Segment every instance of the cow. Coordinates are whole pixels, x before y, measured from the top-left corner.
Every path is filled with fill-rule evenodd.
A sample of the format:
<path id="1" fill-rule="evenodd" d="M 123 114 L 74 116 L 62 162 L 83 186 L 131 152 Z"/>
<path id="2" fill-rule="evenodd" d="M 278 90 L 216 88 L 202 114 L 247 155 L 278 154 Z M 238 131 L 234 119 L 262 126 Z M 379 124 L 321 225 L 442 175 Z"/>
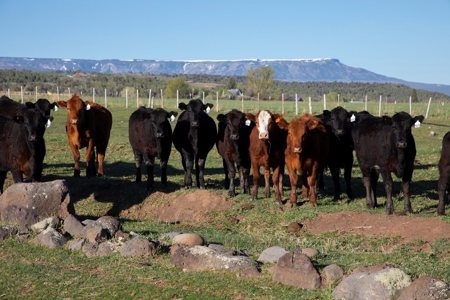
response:
<path id="1" fill-rule="evenodd" d="M 186 190 L 192 186 L 192 170 L 195 163 L 196 179 L 196 187 L 205 189 L 204 173 L 204 169 L 207 156 L 209 152 L 215 145 L 217 136 L 217 128 L 213 119 L 207 114 L 214 105 L 209 103 L 205 104 L 199 99 L 192 99 L 188 104 L 180 103 L 178 107 L 183 111 L 178 118 L 173 134 L 173 143 L 176 149 L 180 152 L 182 160 L 182 164 L 185 172 L 184 177 L 184 183 Z"/>
<path id="2" fill-rule="evenodd" d="M 410 183 L 412 178 L 416 153 L 415 141 L 410 127 L 423 121 L 424 117 L 420 115 L 413 118 L 407 112 L 400 112 L 391 116 L 375 117 L 367 114 L 359 116 L 353 126 L 352 133 L 357 160 L 362 173 L 362 180 L 366 190 L 366 207 L 372 209 L 377 206 L 376 191 L 376 187 L 380 172 L 386 189 L 386 212 L 388 216 L 394 213 L 392 197 L 393 180 L 391 174 L 394 173 L 397 177 L 402 179 L 402 188 L 404 195 L 404 208 L 406 213 L 413 213 L 409 197 L 410 191 Z"/>
<path id="3" fill-rule="evenodd" d="M 2 96 L 0 99 L 0 113 L 5 114 L 11 116 L 22 116 L 24 112 L 28 109 L 36 111 L 40 113 L 47 119 L 47 123 L 46 127 L 50 126 L 53 119 L 50 115 L 50 109 L 51 105 L 47 99 L 40 99 L 34 104 L 28 101 L 26 105 L 17 102 L 11 99 L 6 96 Z"/>
<path id="4" fill-rule="evenodd" d="M 280 121 L 278 125 L 283 129 L 288 130 L 287 141 L 287 145 L 285 149 L 285 162 L 289 173 L 291 188 L 290 203 L 291 207 L 297 206 L 297 196 L 296 191 L 298 180 L 297 172 L 301 173 L 302 183 L 302 197 L 307 199 L 309 187 L 309 201 L 312 206 L 317 206 L 317 193 L 316 186 L 319 169 L 324 166 L 327 160 L 329 151 L 329 144 L 328 135 L 324 125 L 320 119 L 308 114 L 304 114 L 303 116 L 295 118 L 289 124 L 284 120 Z"/>
<path id="5" fill-rule="evenodd" d="M 344 178 L 346 185 L 346 193 L 350 201 L 354 199 L 351 183 L 351 175 L 353 164 L 353 150 L 354 148 L 351 133 L 351 129 L 350 120 L 351 116 L 345 108 L 338 106 L 330 111 L 328 110 L 324 110 L 322 115 L 317 116 L 323 123 L 327 131 L 329 142 L 329 148 L 333 150 L 329 152 L 326 165 L 327 165 L 330 171 L 334 185 L 334 199 L 339 201 L 341 193 L 341 188 L 339 180 L 340 173 L 340 169 L 344 167 Z M 323 168 L 321 168 L 319 175 L 319 189 L 324 189 L 323 178 Z"/>
<path id="6" fill-rule="evenodd" d="M 69 145 L 71 149 L 74 161 L 74 177 L 80 177 L 80 149 L 86 147 L 85 159 L 86 161 L 86 176 L 91 177 L 96 175 L 100 176 L 104 176 L 103 163 L 112 125 L 112 115 L 106 108 L 89 100 L 85 102 L 75 93 L 68 101 L 57 101 L 58 107 L 67 108 L 68 115 L 66 122 L 66 131 Z M 95 169 L 95 152 L 97 152 L 98 170 Z"/>
<path id="7" fill-rule="evenodd" d="M 141 107 L 132 113 L 129 119 L 129 141 L 133 150 L 136 166 L 136 182 L 141 182 L 141 165 L 144 158 L 148 176 L 147 183 L 147 192 L 150 193 L 153 188 L 154 178 L 153 172 L 155 157 L 160 158 L 161 180 L 162 185 L 167 185 L 167 177 L 166 173 L 168 160 L 170 155 L 172 144 L 172 129 L 168 119 L 174 120 L 178 113 L 173 111 L 169 112 L 161 108 L 154 109 Z"/>
<path id="8" fill-rule="evenodd" d="M 265 190 L 264 194 L 266 198 L 270 197 L 270 187 L 269 180 L 271 168 L 273 169 L 272 179 L 275 193 L 275 200 L 277 204 L 282 204 L 283 190 L 282 181 L 284 173 L 284 152 L 286 145 L 286 131 L 281 129 L 277 124 L 282 118 L 283 114 L 274 114 L 268 110 L 261 110 L 255 115 L 249 113 L 245 114 L 247 119 L 256 123 L 250 134 L 250 141 L 249 150 L 253 172 L 253 181 L 254 183 L 251 195 L 252 200 L 257 199 L 258 191 L 258 182 L 260 178 L 260 166 L 264 167 Z"/>
<path id="9" fill-rule="evenodd" d="M 439 168 L 438 192 L 439 199 L 438 210 L 438 215 L 445 215 L 446 193 L 449 191 L 450 175 L 450 131 L 445 134 L 442 143 L 441 155 L 438 166 Z"/>
<path id="10" fill-rule="evenodd" d="M 218 151 L 222 158 L 225 177 L 225 188 L 229 190 L 227 194 L 231 197 L 235 197 L 235 189 L 234 180 L 236 172 L 235 165 L 236 164 L 239 172 L 240 186 L 241 192 L 249 194 L 250 193 L 249 182 L 249 175 L 251 164 L 249 151 L 250 137 L 250 133 L 254 127 L 254 123 L 246 119 L 246 114 L 238 110 L 234 109 L 226 114 L 220 114 L 217 116 L 218 124 L 218 133 L 216 145 Z"/>
<path id="11" fill-rule="evenodd" d="M 11 171 L 15 183 L 23 181 L 23 175 L 33 182 L 41 181 L 43 161 L 45 154 L 45 143 L 43 137 L 47 119 L 39 113 L 34 111 L 25 110 L 22 116 L 18 116 L 0 115 L 0 184 L 0 195 L 3 191 L 3 185 L 8 171 Z"/>
<path id="12" fill-rule="evenodd" d="M 51 111 L 52 110 L 57 111 L 58 109 L 57 103 L 55 102 L 51 103 L 47 100 L 49 99 L 40 98 L 34 103 L 30 102 L 26 102 L 25 105 L 30 109 L 34 109 L 40 112 L 45 116 L 49 116 Z"/>

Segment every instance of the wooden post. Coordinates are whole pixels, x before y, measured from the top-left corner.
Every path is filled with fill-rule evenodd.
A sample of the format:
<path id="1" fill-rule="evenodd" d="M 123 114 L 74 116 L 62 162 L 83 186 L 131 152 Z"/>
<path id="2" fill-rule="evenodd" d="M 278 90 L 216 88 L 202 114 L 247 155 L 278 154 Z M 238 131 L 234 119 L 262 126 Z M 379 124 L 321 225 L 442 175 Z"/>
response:
<path id="1" fill-rule="evenodd" d="M 9 87 L 8 90 L 8 98 L 11 98 L 10 91 Z"/>
<path id="2" fill-rule="evenodd" d="M 367 111 L 367 95 L 365 95 L 365 102 L 364 111 Z"/>
<path id="3" fill-rule="evenodd" d="M 126 108 L 128 108 L 128 89 L 126 89 Z"/>
<path id="4" fill-rule="evenodd" d="M 105 108 L 109 107 L 108 106 L 107 97 L 107 89 L 105 89 Z"/>
<path id="5" fill-rule="evenodd" d="M 284 114 L 284 93 L 282 93 L 282 114 Z"/>
<path id="6" fill-rule="evenodd" d="M 60 101 L 59 92 L 59 87 L 57 87 L 57 100 Z"/>
<path id="7" fill-rule="evenodd" d="M 241 102 L 242 110 L 240 111 L 244 112 L 244 95 L 242 92 L 242 98 Z"/>
<path id="8" fill-rule="evenodd" d="M 258 103 L 258 112 L 260 109 L 260 95 L 258 92 L 258 99 L 257 97 Z"/>
<path id="9" fill-rule="evenodd" d="M 218 96 L 218 92 L 216 92 L 216 112 L 218 112 L 219 108 Z"/>
<path id="10" fill-rule="evenodd" d="M 70 98 L 71 93 L 70 92 L 70 88 L 68 88 L 68 93 Z"/>
<path id="11" fill-rule="evenodd" d="M 203 90 L 202 95 L 202 102 L 205 103 L 205 94 Z"/>
<path id="12" fill-rule="evenodd" d="M 151 102 L 151 108 L 155 107 L 154 106 L 154 98 L 152 95 Z"/>
<path id="13" fill-rule="evenodd" d="M 412 106 L 411 101 L 412 103 L 412 98 L 410 95 L 409 100 L 409 112 L 410 116 L 412 112 Z"/>
<path id="14" fill-rule="evenodd" d="M 179 90 L 177 90 L 177 95 L 176 108 L 178 108 L 179 102 Z"/>
<path id="15" fill-rule="evenodd" d="M 324 110 L 326 110 L 326 96 L 324 93 L 323 97 L 324 103 Z"/>
<path id="16" fill-rule="evenodd" d="M 148 103 L 147 107 L 150 107 L 151 97 L 151 90 L 150 88 L 149 93 Z"/>
<path id="17" fill-rule="evenodd" d="M 381 118 L 381 107 L 382 101 L 382 97 L 380 94 L 379 103 L 379 115 Z"/>
<path id="18" fill-rule="evenodd" d="M 426 114 L 425 119 L 429 118 L 428 117 L 428 116 L 430 105 L 432 99 L 430 96 L 428 103 Z"/>
<path id="19" fill-rule="evenodd" d="M 138 109 L 139 105 L 139 91 L 137 88 L 136 92 L 137 90 L 137 97 L 136 99 L 137 103 L 136 101 L 137 107 Z"/>
<path id="20" fill-rule="evenodd" d="M 338 96 L 338 106 L 340 106 L 340 94 L 336 95 Z"/>
<path id="21" fill-rule="evenodd" d="M 312 114 L 312 108 L 311 101 L 311 97 L 309 97 L 309 114 Z"/>
<path id="22" fill-rule="evenodd" d="M 21 85 L 21 102 L 23 105 L 24 101 L 23 86 L 22 87 Z"/>
<path id="23" fill-rule="evenodd" d="M 296 115 L 298 115 L 298 96 L 299 95 L 295 94 L 295 103 Z"/>
<path id="24" fill-rule="evenodd" d="M 164 100 L 163 93 L 163 89 L 161 89 L 161 108 L 164 108 Z"/>
<path id="25" fill-rule="evenodd" d="M 38 99 L 38 88 L 36 85 L 36 103 Z"/>
<path id="26" fill-rule="evenodd" d="M 95 88 L 93 88 L 93 101 L 95 104 Z"/>

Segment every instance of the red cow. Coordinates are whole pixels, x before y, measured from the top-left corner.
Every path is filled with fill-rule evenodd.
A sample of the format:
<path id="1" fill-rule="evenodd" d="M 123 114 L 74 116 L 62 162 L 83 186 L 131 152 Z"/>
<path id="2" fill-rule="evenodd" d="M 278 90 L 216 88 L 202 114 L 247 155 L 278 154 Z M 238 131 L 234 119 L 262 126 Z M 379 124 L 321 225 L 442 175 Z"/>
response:
<path id="1" fill-rule="evenodd" d="M 282 118 L 282 114 L 273 114 L 268 110 L 261 110 L 255 115 L 248 113 L 246 115 L 247 119 L 256 123 L 250 134 L 250 142 L 249 149 L 253 173 L 253 177 L 254 185 L 252 190 L 251 199 L 254 200 L 257 198 L 258 188 L 258 183 L 260 176 L 259 166 L 264 166 L 265 190 L 265 198 L 270 197 L 270 187 L 269 182 L 270 168 L 274 169 L 272 178 L 275 192 L 275 199 L 278 204 L 281 204 L 283 192 L 282 185 L 282 179 L 284 172 L 284 152 L 286 144 L 286 131 L 279 128 L 277 124 Z"/>
<path id="2" fill-rule="evenodd" d="M 287 145 L 285 152 L 285 162 L 288 169 L 290 179 L 291 187 L 290 203 L 291 207 L 297 205 L 297 198 L 296 189 L 298 180 L 297 171 L 301 174 L 302 180 L 302 197 L 307 199 L 309 187 L 309 198 L 310 202 L 313 206 L 317 206 L 316 195 L 316 185 L 319 169 L 326 164 L 329 151 L 329 144 L 328 135 L 324 125 L 320 119 L 308 114 L 306 114 L 295 119 L 289 124 L 283 119 L 277 124 L 282 128 L 288 130 Z"/>
<path id="3" fill-rule="evenodd" d="M 79 150 L 86 147 L 85 160 L 86 158 L 86 177 L 95 176 L 98 172 L 98 176 L 104 175 L 103 167 L 103 163 L 112 125 L 112 115 L 106 108 L 89 100 L 85 102 L 75 94 L 67 101 L 57 101 L 58 107 L 63 107 L 67 108 L 68 116 L 66 123 L 66 131 L 68 138 L 69 145 L 71 149 L 74 160 L 74 176 L 80 176 L 80 168 L 79 164 L 80 156 Z M 94 147 L 96 148 L 98 164 L 97 173 L 95 168 L 95 154 Z"/>

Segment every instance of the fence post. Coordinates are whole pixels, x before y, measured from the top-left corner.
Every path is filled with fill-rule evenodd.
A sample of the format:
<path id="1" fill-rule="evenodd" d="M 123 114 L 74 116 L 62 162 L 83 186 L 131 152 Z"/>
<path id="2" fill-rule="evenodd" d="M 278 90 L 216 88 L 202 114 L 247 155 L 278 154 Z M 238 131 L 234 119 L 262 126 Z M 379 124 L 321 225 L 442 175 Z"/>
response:
<path id="1" fill-rule="evenodd" d="M 179 102 L 179 90 L 177 90 L 177 95 L 176 108 L 178 108 Z"/>
<path id="2" fill-rule="evenodd" d="M 296 115 L 298 115 L 298 98 L 296 93 L 295 95 L 295 103 Z"/>
<path id="3" fill-rule="evenodd" d="M 218 92 L 216 92 L 216 112 L 218 112 L 219 108 L 218 96 Z"/>
<path id="4" fill-rule="evenodd" d="M 258 112 L 260 109 L 260 95 L 258 92 Z"/>
<path id="5" fill-rule="evenodd" d="M 150 107 L 151 97 L 151 90 L 150 88 L 149 93 L 148 103 L 147 107 Z"/>
<path id="6" fill-rule="evenodd" d="M 152 95 L 151 102 L 151 108 L 155 107 L 154 106 L 154 98 Z"/>
<path id="7" fill-rule="evenodd" d="M 326 110 L 326 96 L 324 93 L 323 97 L 324 101 L 324 110 Z"/>
<path id="8" fill-rule="evenodd" d="M 409 100 L 409 112 L 410 116 L 412 112 L 412 107 L 411 100 L 412 102 L 412 98 L 410 95 Z"/>
<path id="9" fill-rule="evenodd" d="M 205 103 L 205 94 L 203 90 L 202 95 L 202 102 Z"/>
<path id="10" fill-rule="evenodd" d="M 338 99 L 338 106 L 340 106 L 340 94 L 337 95 Z"/>
<path id="11" fill-rule="evenodd" d="M 95 88 L 93 88 L 93 101 L 95 104 Z"/>
<path id="12" fill-rule="evenodd" d="M 57 100 L 60 101 L 59 92 L 59 87 L 57 87 Z"/>
<path id="13" fill-rule="evenodd" d="M 365 106 L 364 110 L 367 111 L 367 95 L 365 95 Z"/>
<path id="14" fill-rule="evenodd" d="M 380 94 L 379 103 L 379 117 L 381 117 L 381 107 L 382 101 L 382 97 Z"/>
<path id="15" fill-rule="evenodd" d="M 70 92 L 70 88 L 68 88 L 68 93 L 70 98 L 71 93 Z"/>
<path id="16" fill-rule="evenodd" d="M 282 114 L 284 114 L 284 93 L 282 93 Z"/>
<path id="17" fill-rule="evenodd" d="M 38 88 L 36 85 L 36 103 L 38 99 Z"/>
<path id="18" fill-rule="evenodd" d="M 138 109 L 139 105 L 139 91 L 137 88 L 137 98 L 136 99 L 137 103 L 136 101 L 137 106 L 136 106 Z"/>
<path id="19" fill-rule="evenodd" d="M 428 116 L 430 105 L 432 99 L 430 96 L 428 103 L 426 114 L 425 119 L 429 118 L 428 117 Z"/>
<path id="20" fill-rule="evenodd" d="M 105 108 L 109 107 L 108 106 L 107 97 L 107 89 L 105 89 Z"/>
<path id="21" fill-rule="evenodd" d="M 244 112 L 244 95 L 242 92 L 242 101 L 241 99 L 242 112 Z"/>
<path id="22" fill-rule="evenodd" d="M 126 108 L 128 108 L 128 89 L 126 89 Z"/>
<path id="23" fill-rule="evenodd" d="M 312 114 L 312 108 L 311 101 L 311 97 L 309 97 L 309 114 Z"/>
<path id="24" fill-rule="evenodd" d="M 23 86 L 22 87 L 21 85 L 21 102 L 23 105 L 24 101 Z"/>
<path id="25" fill-rule="evenodd" d="M 10 91 L 9 87 L 8 90 L 8 98 L 11 98 Z"/>

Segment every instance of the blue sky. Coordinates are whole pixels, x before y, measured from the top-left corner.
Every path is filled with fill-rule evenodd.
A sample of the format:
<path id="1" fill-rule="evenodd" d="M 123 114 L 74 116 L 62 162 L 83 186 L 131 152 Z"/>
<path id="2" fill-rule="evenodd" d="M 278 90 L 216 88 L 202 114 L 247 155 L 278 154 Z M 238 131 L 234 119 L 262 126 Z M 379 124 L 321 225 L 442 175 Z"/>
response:
<path id="1" fill-rule="evenodd" d="M 0 56 L 15 57 L 93 59 L 213 60 L 325 58 L 336 58 L 348 66 L 363 68 L 376 73 L 409 81 L 450 85 L 450 0 L 418 1 L 414 0 L 342 1 L 320 0 L 313 1 L 291 0 L 268 1 L 206 0 L 197 1 L 179 0 L 161 1 L 131 0 L 127 1 L 63 0 L 0 0 L 0 9 L 2 20 Z"/>

